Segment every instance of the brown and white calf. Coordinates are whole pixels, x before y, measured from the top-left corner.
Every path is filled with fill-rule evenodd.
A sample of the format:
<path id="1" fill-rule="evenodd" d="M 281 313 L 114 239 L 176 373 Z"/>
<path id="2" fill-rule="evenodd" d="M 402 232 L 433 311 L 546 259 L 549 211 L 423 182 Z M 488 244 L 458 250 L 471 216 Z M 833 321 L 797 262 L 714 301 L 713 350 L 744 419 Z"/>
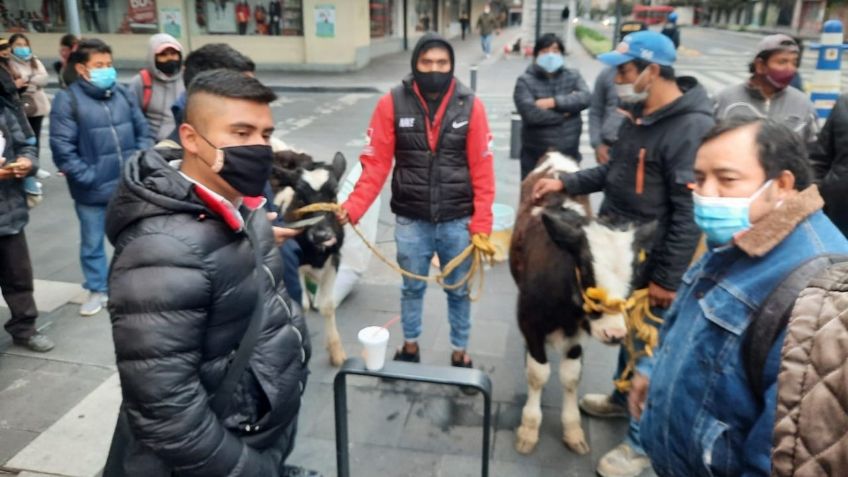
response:
<path id="1" fill-rule="evenodd" d="M 554 177 L 562 172 L 571 173 L 580 170 L 575 161 L 558 153 L 547 153 L 538 166 L 522 183 L 522 197 L 513 234 L 510 253 L 511 272 L 519 290 L 518 303 L 518 324 L 527 348 L 526 367 L 528 395 L 516 437 L 516 451 L 530 454 L 537 444 L 542 416 L 541 407 L 542 389 L 552 372 L 545 348 L 547 344 L 561 355 L 559 374 L 564 393 L 561 417 L 564 443 L 577 454 L 588 454 L 589 447 L 582 429 L 577 394 L 582 365 L 581 339 L 587 333 L 604 344 L 617 345 L 627 334 L 624 316 L 620 314 L 589 314 L 584 312 L 582 295 L 575 270 L 579 270 L 582 287 L 600 287 L 606 290 L 610 298 L 627 298 L 633 289 L 644 286 L 643 250 L 648 250 L 654 224 L 638 227 L 625 223 L 614 223 L 606 217 L 592 219 L 587 197 L 573 197 L 563 193 L 548 194 L 540 205 L 533 202 L 531 191 L 535 183 L 542 177 Z"/>
<path id="2" fill-rule="evenodd" d="M 347 165 L 342 153 L 337 153 L 330 164 L 314 161 L 311 156 L 290 150 L 276 152 L 270 181 L 275 204 L 285 222 L 292 222 L 300 218 L 323 217 L 318 223 L 309 226 L 295 238 L 302 252 L 302 261 L 299 270 L 303 292 L 303 307 L 308 310 L 313 304 L 325 320 L 326 344 L 331 364 L 340 367 L 346 357 L 336 325 L 333 291 L 340 262 L 340 253 L 344 238 L 344 230 L 333 212 L 317 212 L 298 217 L 293 213 L 304 206 L 316 203 L 335 203 L 341 178 Z M 310 303 L 305 282 L 307 276 L 318 285 L 314 303 Z"/>

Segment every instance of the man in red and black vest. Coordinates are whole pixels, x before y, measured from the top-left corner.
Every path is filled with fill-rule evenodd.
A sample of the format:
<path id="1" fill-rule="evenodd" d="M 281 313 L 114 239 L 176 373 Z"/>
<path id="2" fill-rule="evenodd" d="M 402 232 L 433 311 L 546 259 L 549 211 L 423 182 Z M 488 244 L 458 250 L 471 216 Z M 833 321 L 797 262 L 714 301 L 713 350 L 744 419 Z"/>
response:
<path id="1" fill-rule="evenodd" d="M 492 204 L 494 197 L 493 155 L 489 148 L 491 136 L 484 106 L 471 90 L 454 78 L 454 50 L 448 42 L 436 34 L 426 34 L 417 44 L 412 56 L 412 74 L 379 100 L 368 130 L 369 141 L 360 156 L 363 172 L 339 216 L 342 223 L 358 221 L 376 199 L 395 163 L 392 180 L 391 208 L 396 216 L 397 261 L 402 268 L 416 274 L 427 275 L 434 252 L 443 265 L 461 253 L 476 234 L 475 244 L 487 245 L 492 226 Z M 422 307 L 427 283 L 403 277 L 401 312 L 405 343 L 395 356 L 396 360 L 419 362 L 420 356 L 417 341 L 421 333 Z M 467 287 L 463 286 L 455 290 L 446 290 L 452 350 L 451 365 L 471 368 L 471 360 L 466 351 L 470 330 L 470 304 Z M 468 273 L 471 260 L 467 260 L 447 277 L 446 284 L 454 283 Z"/>

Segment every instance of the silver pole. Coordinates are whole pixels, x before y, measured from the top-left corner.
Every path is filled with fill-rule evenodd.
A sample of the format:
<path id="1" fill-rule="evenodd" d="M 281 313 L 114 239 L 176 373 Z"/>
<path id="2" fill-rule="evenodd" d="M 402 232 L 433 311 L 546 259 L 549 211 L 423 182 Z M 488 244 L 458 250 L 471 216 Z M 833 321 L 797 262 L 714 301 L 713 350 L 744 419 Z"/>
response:
<path id="1" fill-rule="evenodd" d="M 81 33 L 77 0 L 65 0 L 65 9 L 66 25 L 68 28 L 68 32 L 80 38 Z"/>

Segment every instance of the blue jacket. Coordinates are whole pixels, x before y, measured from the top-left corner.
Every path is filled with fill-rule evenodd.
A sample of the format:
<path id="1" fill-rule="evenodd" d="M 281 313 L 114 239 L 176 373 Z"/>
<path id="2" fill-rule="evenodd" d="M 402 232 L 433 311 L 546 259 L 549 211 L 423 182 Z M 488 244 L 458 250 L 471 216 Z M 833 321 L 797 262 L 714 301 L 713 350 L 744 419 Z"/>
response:
<path id="1" fill-rule="evenodd" d="M 651 376 L 650 389 L 640 428 L 641 441 L 660 477 L 674 476 L 769 476 L 771 467 L 770 456 L 776 404 L 776 378 L 779 368 L 783 334 L 774 345 L 763 370 L 764 396 L 754 396 L 747 378 L 741 352 L 741 345 L 749 320 L 784 277 L 805 260 L 826 253 L 848 253 L 848 241 L 821 211 L 819 204 L 816 211 L 795 222 L 794 228 L 784 226 L 786 237 L 759 257 L 743 252 L 739 243 L 710 250 L 685 274 L 675 302 L 667 314 L 652 369 L 640 362 L 640 371 Z M 793 200 L 814 196 L 820 204 L 821 200 L 813 186 Z M 761 229 L 757 241 L 764 242 L 766 236 L 781 235 Z"/>
<path id="2" fill-rule="evenodd" d="M 56 94 L 50 115 L 50 144 L 54 162 L 67 178 L 71 194 L 75 201 L 87 205 L 106 205 L 116 188 L 123 164 L 135 153 L 151 146 L 146 120 L 134 98 L 119 84 L 108 90 L 100 89 L 82 78 Z"/>

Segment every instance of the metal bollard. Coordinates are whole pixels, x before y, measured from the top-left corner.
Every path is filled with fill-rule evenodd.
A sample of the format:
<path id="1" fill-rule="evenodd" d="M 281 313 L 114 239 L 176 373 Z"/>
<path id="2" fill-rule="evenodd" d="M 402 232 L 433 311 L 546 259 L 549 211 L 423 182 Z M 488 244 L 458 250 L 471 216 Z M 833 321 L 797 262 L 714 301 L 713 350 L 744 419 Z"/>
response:
<path id="1" fill-rule="evenodd" d="M 521 150 L 521 117 L 518 113 L 514 112 L 511 115 L 511 125 L 510 148 L 510 159 L 519 159 Z"/>
<path id="2" fill-rule="evenodd" d="M 475 93 L 477 89 L 477 77 L 478 67 L 475 65 L 470 67 L 470 87 Z"/>
<path id="3" fill-rule="evenodd" d="M 819 55 L 812 81 L 809 88 L 811 101 L 814 103 L 819 120 L 827 120 L 841 92 L 841 65 L 843 49 L 843 24 L 838 20 L 830 20 L 824 23 L 821 38 L 821 43 L 818 47 Z"/>

